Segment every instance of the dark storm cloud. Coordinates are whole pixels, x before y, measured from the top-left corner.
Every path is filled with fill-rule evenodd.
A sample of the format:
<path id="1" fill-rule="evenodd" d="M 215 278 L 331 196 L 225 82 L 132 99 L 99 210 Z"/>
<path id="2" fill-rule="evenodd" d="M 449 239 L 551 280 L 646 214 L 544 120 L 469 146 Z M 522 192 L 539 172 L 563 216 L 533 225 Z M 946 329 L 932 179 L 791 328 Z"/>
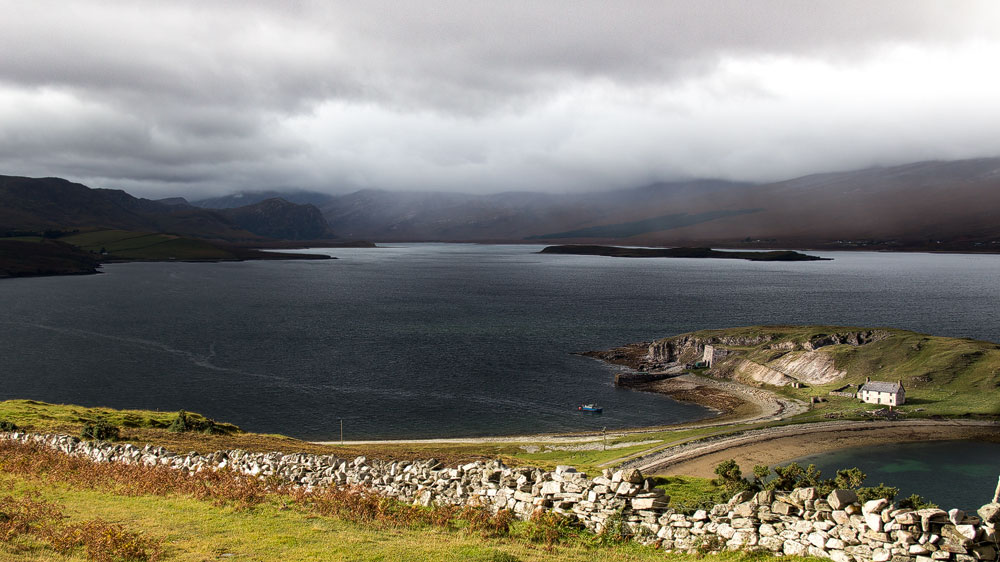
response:
<path id="1" fill-rule="evenodd" d="M 998 50 L 998 10 L 993 2 L 841 1 L 831 2 L 770 1 L 766 2 L 440 2 L 0 2 L 0 160 L 0 173 L 57 175 L 151 195 L 193 194 L 280 186 L 338 190 L 366 187 L 482 190 L 596 188 L 691 175 L 765 179 L 822 169 L 996 153 L 1000 115 L 989 100 L 1000 88 L 983 67 Z M 940 129 L 940 138 L 913 139 L 913 127 Z"/>

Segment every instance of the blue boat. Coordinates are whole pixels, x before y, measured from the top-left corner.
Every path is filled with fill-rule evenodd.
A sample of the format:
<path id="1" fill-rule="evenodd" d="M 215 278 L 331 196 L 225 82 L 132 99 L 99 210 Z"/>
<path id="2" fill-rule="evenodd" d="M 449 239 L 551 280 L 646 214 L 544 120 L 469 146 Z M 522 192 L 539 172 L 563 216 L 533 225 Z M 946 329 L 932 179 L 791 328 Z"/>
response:
<path id="1" fill-rule="evenodd" d="M 595 405 L 596 404 L 585 404 L 578 407 L 579 411 L 595 413 L 602 413 L 602 408 Z"/>

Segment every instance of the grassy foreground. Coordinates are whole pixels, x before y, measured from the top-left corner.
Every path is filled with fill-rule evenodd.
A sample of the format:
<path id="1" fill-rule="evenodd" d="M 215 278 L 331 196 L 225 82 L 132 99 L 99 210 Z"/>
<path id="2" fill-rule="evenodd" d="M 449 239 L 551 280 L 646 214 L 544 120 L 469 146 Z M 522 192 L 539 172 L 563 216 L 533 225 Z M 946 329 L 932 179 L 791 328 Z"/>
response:
<path id="1" fill-rule="evenodd" d="M 226 472 L 187 476 L 165 468 L 96 463 L 28 445 L 0 441 L 0 560 L 157 560 L 198 561 L 220 559 L 265 560 L 459 560 L 507 562 L 542 560 L 663 560 L 665 555 L 651 547 L 611 540 L 568 526 L 558 517 L 539 517 L 527 522 L 515 522 L 503 513 L 492 515 L 480 508 L 419 508 L 341 488 L 310 493 Z M 741 562 L 763 558 L 758 554 L 737 553 L 696 557 L 703 560 Z M 668 555 L 671 560 L 692 560 L 696 556 Z"/>

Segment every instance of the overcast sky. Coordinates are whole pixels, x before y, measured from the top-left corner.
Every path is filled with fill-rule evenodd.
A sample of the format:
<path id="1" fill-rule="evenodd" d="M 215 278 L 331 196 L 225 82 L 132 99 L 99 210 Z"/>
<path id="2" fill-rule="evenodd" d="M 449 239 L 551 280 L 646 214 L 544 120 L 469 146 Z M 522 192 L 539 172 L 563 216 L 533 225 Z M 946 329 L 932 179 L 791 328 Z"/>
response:
<path id="1" fill-rule="evenodd" d="M 918 161 L 1000 155 L 1000 3 L 994 0 L 670 1 L 593 2 L 580 0 L 278 2 L 0 0 L 0 174 L 66 177 L 96 187 L 117 187 L 145 197 L 216 195 L 240 190 L 301 188 L 341 193 L 363 188 L 487 192 L 511 190 L 573 191 L 625 187 L 678 178 L 705 177 L 765 181 L 812 173 Z"/>

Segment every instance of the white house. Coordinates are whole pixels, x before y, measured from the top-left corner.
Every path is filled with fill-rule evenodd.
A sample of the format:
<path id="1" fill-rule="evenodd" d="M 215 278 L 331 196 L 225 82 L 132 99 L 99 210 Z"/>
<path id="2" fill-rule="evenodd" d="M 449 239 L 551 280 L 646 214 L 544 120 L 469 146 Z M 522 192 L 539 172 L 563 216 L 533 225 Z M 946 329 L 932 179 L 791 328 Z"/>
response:
<path id="1" fill-rule="evenodd" d="M 893 406 L 898 406 L 905 403 L 905 391 L 901 380 L 894 382 L 872 381 L 869 376 L 864 385 L 862 385 L 857 394 L 857 398 L 864 402 L 873 404 Z"/>

